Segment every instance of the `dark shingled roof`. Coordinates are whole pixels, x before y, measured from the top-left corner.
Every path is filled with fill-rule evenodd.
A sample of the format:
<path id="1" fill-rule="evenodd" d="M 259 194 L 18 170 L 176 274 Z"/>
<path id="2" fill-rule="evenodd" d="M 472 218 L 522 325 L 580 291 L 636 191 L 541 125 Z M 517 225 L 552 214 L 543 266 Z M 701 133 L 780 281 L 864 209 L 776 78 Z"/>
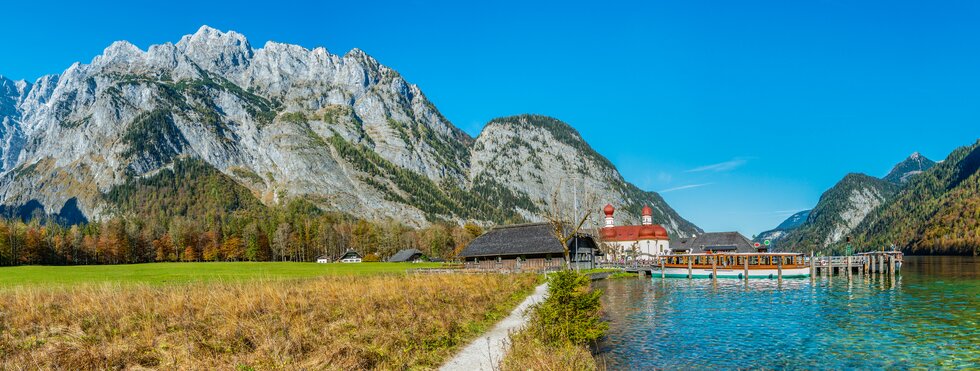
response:
<path id="1" fill-rule="evenodd" d="M 354 250 L 347 250 L 338 260 L 355 257 L 358 258 L 362 258 L 362 257 L 359 253 Z"/>
<path id="2" fill-rule="evenodd" d="M 425 254 L 421 251 L 413 248 L 414 249 L 404 249 L 399 251 L 388 259 L 388 262 L 406 262 L 414 260 L 418 256 L 422 256 Z"/>
<path id="3" fill-rule="evenodd" d="M 474 257 L 509 256 L 532 254 L 564 254 L 564 249 L 551 232 L 551 226 L 548 222 L 495 227 L 483 235 L 476 238 L 458 255 L 463 258 Z"/>
<path id="4" fill-rule="evenodd" d="M 712 233 L 705 233 L 693 238 L 675 239 L 670 241 L 670 249 L 675 251 L 688 250 L 692 253 L 701 253 L 709 250 L 718 251 L 735 251 L 739 253 L 745 253 L 758 252 L 752 242 L 738 232 L 716 232 Z"/>

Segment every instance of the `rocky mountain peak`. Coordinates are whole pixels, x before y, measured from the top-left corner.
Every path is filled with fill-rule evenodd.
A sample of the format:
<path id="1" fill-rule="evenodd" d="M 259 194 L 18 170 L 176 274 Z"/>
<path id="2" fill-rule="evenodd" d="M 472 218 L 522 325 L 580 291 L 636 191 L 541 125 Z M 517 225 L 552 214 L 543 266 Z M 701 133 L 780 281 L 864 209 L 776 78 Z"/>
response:
<path id="1" fill-rule="evenodd" d="M 200 28 L 196 33 L 182 37 L 175 47 L 178 51 L 206 70 L 220 74 L 239 73 L 248 67 L 254 52 L 245 36 L 234 31 L 223 32 L 205 25 Z"/>
<path id="2" fill-rule="evenodd" d="M 892 170 L 884 177 L 881 179 L 897 184 L 905 184 L 910 178 L 927 170 L 934 166 L 936 163 L 917 152 L 913 152 L 909 157 L 894 166 Z"/>

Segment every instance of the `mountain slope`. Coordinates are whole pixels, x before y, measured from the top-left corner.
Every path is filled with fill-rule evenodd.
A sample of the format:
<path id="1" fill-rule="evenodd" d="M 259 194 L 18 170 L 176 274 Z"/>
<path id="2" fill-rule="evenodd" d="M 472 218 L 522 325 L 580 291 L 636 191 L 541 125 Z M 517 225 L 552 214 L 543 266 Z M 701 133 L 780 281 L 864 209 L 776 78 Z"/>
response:
<path id="1" fill-rule="evenodd" d="M 480 139 L 473 139 L 447 121 L 417 87 L 358 49 L 337 56 L 322 48 L 312 49 L 272 42 L 254 49 L 245 37 L 232 31 L 222 32 L 206 26 L 176 43 L 150 46 L 145 52 L 125 41 L 115 42 L 88 64 L 75 64 L 59 75 L 46 76 L 31 84 L 0 78 L 0 160 L 0 205 L 39 205 L 49 213 L 72 201 L 91 220 L 120 214 L 124 202 L 108 197 L 188 161 L 219 173 L 248 190 L 261 204 L 280 205 L 294 199 L 368 219 L 392 218 L 416 226 L 439 220 L 471 220 L 502 223 L 538 218 L 547 202 L 522 176 L 538 176 L 547 187 L 554 181 L 546 167 L 511 177 L 488 170 L 486 165 L 471 166 L 472 157 L 493 158 L 498 130 L 490 127 Z M 598 192 L 623 203 L 636 215 L 642 202 L 651 202 L 674 231 L 696 232 L 698 228 L 678 216 L 657 194 L 644 192 L 624 181 L 617 171 L 563 123 L 571 134 L 555 131 L 534 149 L 544 151 L 575 149 L 561 158 L 567 163 L 596 163 L 599 178 L 613 183 L 589 182 Z M 494 159 L 502 168 L 515 168 L 540 152 L 501 158 Z"/>
<path id="2" fill-rule="evenodd" d="M 577 189 L 580 194 L 592 193 L 599 198 L 599 204 L 611 203 L 619 206 L 624 223 L 638 223 L 643 205 L 651 205 L 655 222 L 663 225 L 672 235 L 702 233 L 699 228 L 681 217 L 656 193 L 643 191 L 630 183 L 626 182 L 609 160 L 597 153 L 583 140 L 578 132 L 567 124 L 556 119 L 538 115 L 522 115 L 495 119 L 486 126 L 478 137 L 471 153 L 472 165 L 470 180 L 475 185 L 492 179 L 500 181 L 501 185 L 514 194 L 525 196 L 533 203 L 535 209 L 546 210 L 556 189 L 562 188 L 561 193 L 570 199 Z M 520 208 L 521 213 L 531 220 L 540 220 L 531 209 Z"/>
<path id="3" fill-rule="evenodd" d="M 872 247 L 889 246 L 893 243 L 907 252 L 916 253 L 976 254 L 980 241 L 980 167 L 980 140 L 972 145 L 960 148 L 951 153 L 944 161 L 910 180 L 903 190 L 890 202 L 868 217 L 855 231 L 861 244 Z"/>
<path id="4" fill-rule="evenodd" d="M 812 210 L 803 210 L 792 215 L 782 222 L 776 228 L 759 233 L 754 240 L 756 242 L 762 242 L 769 239 L 774 249 L 779 247 L 779 243 L 778 242 L 790 232 L 805 224 L 811 211 Z"/>
<path id="5" fill-rule="evenodd" d="M 915 151 L 912 155 L 903 161 L 895 165 L 891 171 L 886 176 L 881 179 L 898 184 L 903 184 L 907 182 L 915 176 L 929 169 L 935 165 L 936 163 Z"/>
<path id="6" fill-rule="evenodd" d="M 863 174 L 851 173 L 846 176 L 833 187 L 821 195 L 818 203 L 809 214 L 804 224 L 789 233 L 781 242 L 781 248 L 796 251 L 806 251 L 810 250 L 825 251 L 844 239 L 853 229 L 859 225 L 870 212 L 890 199 L 897 191 L 899 187 L 892 183 Z"/>

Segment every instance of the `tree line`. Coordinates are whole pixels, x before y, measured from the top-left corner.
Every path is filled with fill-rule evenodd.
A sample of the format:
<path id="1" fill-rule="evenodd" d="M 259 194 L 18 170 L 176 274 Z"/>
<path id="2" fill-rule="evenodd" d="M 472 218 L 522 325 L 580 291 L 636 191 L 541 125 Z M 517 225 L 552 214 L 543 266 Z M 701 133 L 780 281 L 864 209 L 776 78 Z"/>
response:
<path id="1" fill-rule="evenodd" d="M 0 220 L 0 265 L 40 265 L 117 264 L 159 262 L 241 261 L 312 261 L 321 255 L 336 259 L 349 249 L 357 250 L 368 260 L 382 260 L 405 248 L 417 248 L 431 257 L 451 258 L 472 239 L 482 233 L 482 228 L 474 224 L 459 225 L 440 223 L 416 230 L 392 220 L 376 222 L 355 220 L 332 214 L 277 219 L 273 222 L 254 220 L 245 222 L 229 219 L 222 223 L 204 224 L 188 218 L 176 218 L 165 228 L 138 220 L 125 218 L 113 218 L 103 221 L 68 226 L 37 219 L 28 222 L 8 219 Z"/>

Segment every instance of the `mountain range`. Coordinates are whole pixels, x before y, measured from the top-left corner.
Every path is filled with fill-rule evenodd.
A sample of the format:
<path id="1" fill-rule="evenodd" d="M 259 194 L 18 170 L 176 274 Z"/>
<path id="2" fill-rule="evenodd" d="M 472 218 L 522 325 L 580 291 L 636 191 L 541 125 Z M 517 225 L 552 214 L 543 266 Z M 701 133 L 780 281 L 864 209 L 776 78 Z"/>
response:
<path id="1" fill-rule="evenodd" d="M 701 229 L 678 215 L 658 194 L 641 190 L 627 181 L 607 159 L 593 150 L 575 129 L 560 120 L 535 114 L 492 119 L 475 139 L 453 125 L 417 87 L 358 48 L 340 56 L 321 49 L 271 42 L 255 49 L 242 34 L 204 27 L 176 42 L 151 46 L 145 51 L 125 41 L 115 42 L 87 64 L 76 63 L 58 75 L 47 75 L 31 83 L 0 78 L 0 199 L 7 216 L 55 214 L 91 221 L 140 211 L 146 196 L 133 191 L 171 179 L 211 179 L 234 195 L 234 204 L 282 205 L 292 200 L 302 200 L 320 208 L 368 219 L 393 219 L 418 227 L 437 221 L 496 223 L 538 221 L 551 206 L 551 194 L 557 189 L 568 195 L 580 189 L 596 194 L 600 202 L 618 204 L 625 222 L 636 221 L 644 204 L 653 206 L 655 220 L 674 234 L 701 233 Z M 178 183 L 169 191 L 155 196 L 154 204 L 167 205 L 166 194 L 188 193 Z"/>
<path id="2" fill-rule="evenodd" d="M 840 253 L 844 251 L 848 236 L 852 236 L 852 245 L 855 251 L 895 247 L 910 253 L 929 254 L 976 254 L 980 241 L 980 173 L 980 141 L 954 151 L 940 163 L 933 162 L 917 152 L 894 166 L 888 174 L 881 179 L 862 174 L 851 173 L 822 195 L 817 205 L 810 211 L 803 224 L 796 224 L 799 215 L 795 215 L 775 229 L 761 233 L 756 239 L 773 239 L 777 250 L 812 251 L 823 253 Z"/>

